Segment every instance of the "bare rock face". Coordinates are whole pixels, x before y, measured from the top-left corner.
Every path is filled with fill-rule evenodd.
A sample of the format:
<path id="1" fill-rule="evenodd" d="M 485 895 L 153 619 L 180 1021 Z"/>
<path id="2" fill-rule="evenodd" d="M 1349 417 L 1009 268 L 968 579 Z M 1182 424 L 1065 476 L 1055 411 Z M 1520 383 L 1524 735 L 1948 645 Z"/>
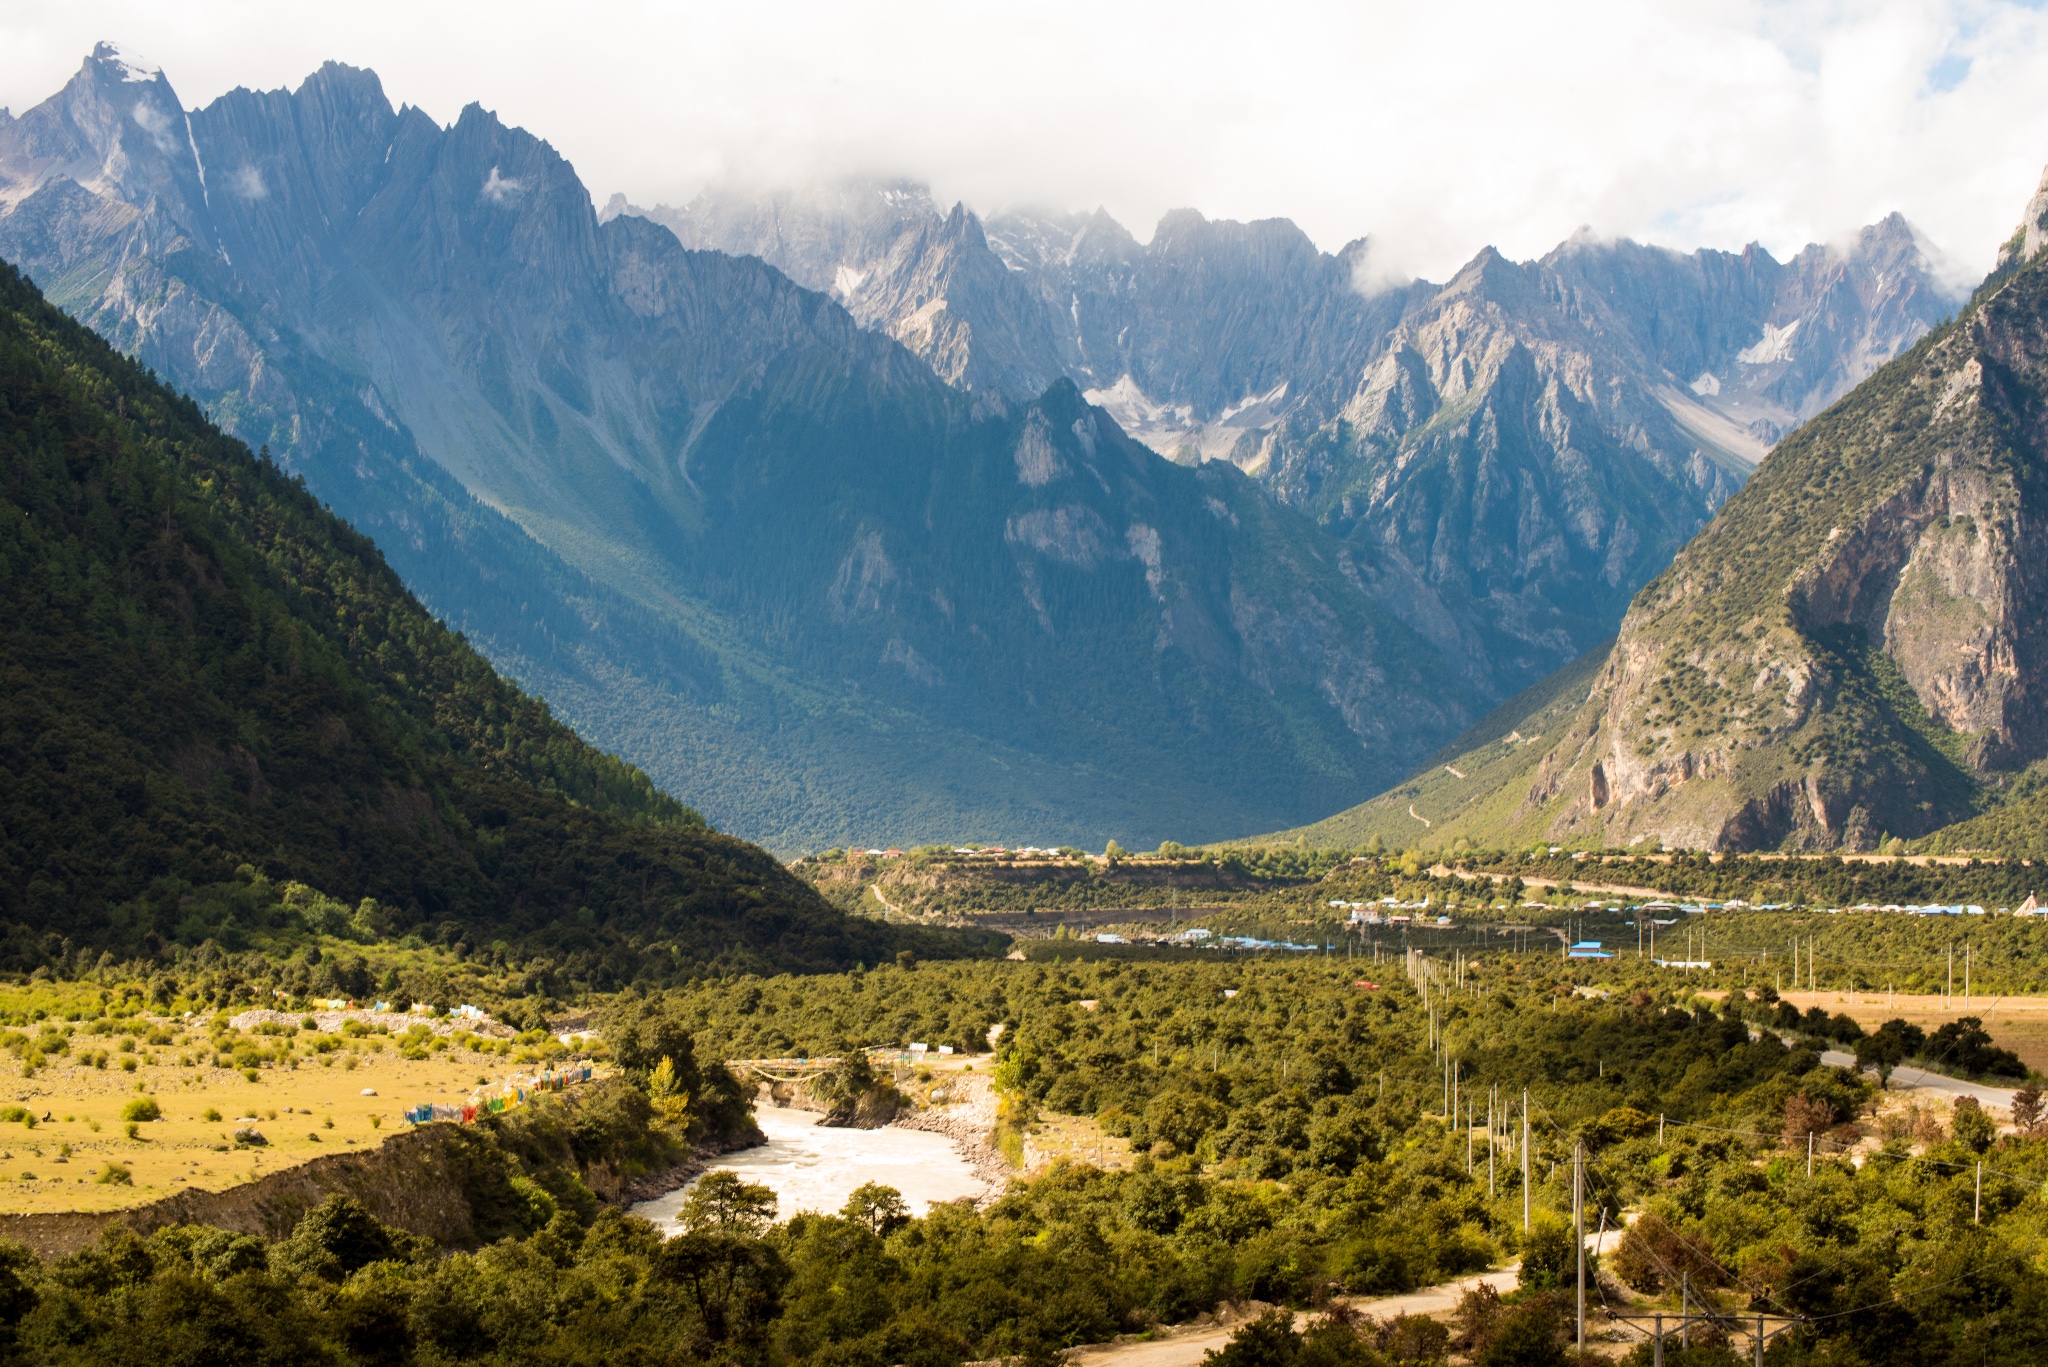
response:
<path id="1" fill-rule="evenodd" d="M 235 90 L 188 114 L 161 73 L 108 49 L 94 53 L 59 94 L 0 128 L 0 249 L 71 312 L 193 394 L 231 431 L 293 470 L 382 549 L 415 592 L 600 743 L 630 756 L 720 824 L 785 849 L 980 837 L 1076 843 L 1222 837 L 1305 819 L 1365 796 L 1467 724 L 1493 696 L 1485 645 L 1422 576 L 1369 542 L 1336 542 L 1227 462 L 1185 469 L 1130 438 L 1066 376 L 1072 343 L 973 217 L 900 185 L 835 202 L 698 205 L 673 231 L 617 206 L 601 216 L 572 168 L 546 142 L 471 105 L 448 126 L 389 101 L 374 74 L 329 63 L 292 90 Z M 1185 224 L 1185 299 L 1234 235 Z M 1301 258 L 1306 239 L 1261 229 L 1274 272 Z"/>
<path id="2" fill-rule="evenodd" d="M 1636 598 L 1604 668 L 1564 739 L 1544 756 L 1520 812 L 1556 837 L 1618 845 L 1651 838 L 1675 846 L 1865 848 L 1885 834 L 1915 836 L 1967 814 L 1976 792 L 2048 754 L 2048 635 L 2048 281 L 2048 262 L 2016 267 L 1963 314 L 1786 441 L 1721 516 Z"/>
<path id="3" fill-rule="evenodd" d="M 2031 260 L 2048 242 L 2048 171 L 2044 171 L 2042 182 L 2024 209 L 2021 221 L 2014 233 L 2001 248 L 1997 267 L 2002 270 Z"/>
<path id="4" fill-rule="evenodd" d="M 1772 445 L 1917 339 L 1960 301 L 1935 275 L 1909 224 L 1894 214 L 1841 247 L 1813 245 L 1783 264 L 1762 250 L 1683 253 L 1580 233 L 1537 262 L 1512 263 L 1488 248 L 1445 284 L 1383 278 L 1368 239 L 1327 254 L 1284 218 L 1240 224 L 1173 210 L 1142 246 L 1110 216 L 1009 209 L 982 222 L 959 206 L 943 212 L 918 185 L 850 180 L 797 193 L 712 188 L 683 209 L 616 207 L 670 226 L 687 244 L 758 255 L 845 302 L 862 324 L 903 341 L 951 385 L 1029 398 L 1062 373 L 1141 441 L 1181 462 L 1230 461 L 1337 535 L 1375 548 L 1383 575 L 1421 590 L 1410 625 L 1450 630 L 1465 642 L 1496 697 L 1516 690 L 1609 637 L 1632 596 L 1725 502 Z"/>
<path id="5" fill-rule="evenodd" d="M 883 1084 L 835 1106 L 818 1122 L 822 1127 L 873 1129 L 886 1128 L 909 1103 L 891 1086 Z"/>

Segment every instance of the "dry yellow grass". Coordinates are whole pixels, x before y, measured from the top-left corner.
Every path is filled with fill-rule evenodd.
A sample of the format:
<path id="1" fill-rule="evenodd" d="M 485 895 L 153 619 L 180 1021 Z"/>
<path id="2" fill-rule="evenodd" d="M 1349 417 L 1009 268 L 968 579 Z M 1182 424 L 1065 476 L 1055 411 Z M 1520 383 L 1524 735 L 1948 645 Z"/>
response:
<path id="1" fill-rule="evenodd" d="M 330 1053 L 256 1069 L 254 1082 L 241 1072 L 212 1066 L 205 1036 L 189 1024 L 177 1037 L 188 1043 L 119 1054 L 113 1039 L 94 1038 L 89 1052 L 109 1051 L 105 1069 L 77 1061 L 85 1036 L 70 1056 L 54 1056 L 30 1078 L 18 1064 L 0 1055 L 0 1107 L 26 1107 L 36 1124 L 0 1123 L 0 1213 L 111 1210 L 142 1204 L 185 1190 L 218 1191 L 327 1154 L 368 1149 L 406 1128 L 401 1111 L 428 1102 L 455 1104 L 467 1099 L 482 1077 L 498 1084 L 515 1070 L 507 1058 L 481 1056 L 455 1044 L 420 1061 L 400 1058 L 392 1040 L 374 1036 Z M 164 1119 L 138 1124 L 130 1139 L 122 1108 L 143 1095 L 157 1101 Z M 253 1146 L 235 1144 L 236 1119 L 248 1116 L 267 1143 Z M 101 1181 L 111 1164 L 128 1171 L 127 1183 Z M 122 1071 L 121 1059 L 136 1058 L 135 1071 Z M 179 1058 L 194 1058 L 196 1066 L 178 1066 Z"/>
<path id="2" fill-rule="evenodd" d="M 1959 995 L 1947 1007 L 1940 996 L 1872 991 L 1842 992 L 1784 992 L 1781 997 L 1803 1011 L 1816 1005 L 1832 1014 L 1845 1012 L 1868 1030 L 1896 1017 L 1931 1032 L 1946 1022 L 1965 1016 L 1979 1017 L 1995 1043 L 2014 1052 L 2028 1067 L 2048 1073 L 2048 997 L 1976 997 L 1966 1005 Z"/>

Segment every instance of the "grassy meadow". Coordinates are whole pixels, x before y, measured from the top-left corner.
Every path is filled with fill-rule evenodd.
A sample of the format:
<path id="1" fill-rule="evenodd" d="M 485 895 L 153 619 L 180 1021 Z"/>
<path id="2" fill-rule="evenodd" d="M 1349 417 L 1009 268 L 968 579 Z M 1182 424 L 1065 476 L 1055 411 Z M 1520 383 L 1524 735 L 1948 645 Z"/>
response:
<path id="1" fill-rule="evenodd" d="M 0 987 L 0 1120 L 0 1213 L 110 1210 L 146 1203 L 183 1190 L 221 1190 L 324 1155 L 371 1147 L 406 1129 L 401 1112 L 424 1103 L 459 1104 L 479 1088 L 563 1056 L 563 1046 L 538 1032 L 498 1039 L 458 1030 L 436 1036 L 425 1023 L 399 1034 L 350 1019 L 342 1029 L 321 1031 L 271 1022 L 236 1030 L 227 1014 L 168 1016 L 144 1012 L 121 993 L 87 982 Z"/>

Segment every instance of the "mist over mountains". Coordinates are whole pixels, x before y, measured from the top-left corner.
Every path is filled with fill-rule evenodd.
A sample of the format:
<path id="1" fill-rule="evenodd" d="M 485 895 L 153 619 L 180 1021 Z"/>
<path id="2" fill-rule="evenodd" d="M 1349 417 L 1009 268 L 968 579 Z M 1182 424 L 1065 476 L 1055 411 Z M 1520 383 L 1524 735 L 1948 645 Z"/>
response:
<path id="1" fill-rule="evenodd" d="M 1845 250 L 1810 248 L 1790 261 L 1575 239 L 1535 264 L 1482 253 L 1450 283 L 1359 289 L 1365 244 L 1326 256 L 1287 222 L 1216 223 L 1178 212 L 1143 246 L 1105 216 L 944 213 L 915 185 L 856 186 L 771 198 L 708 194 L 684 211 L 595 211 L 586 188 L 546 143 L 471 105 L 449 128 L 388 100 L 374 74 L 329 63 L 294 91 L 237 91 L 187 112 L 162 72 L 103 44 L 58 95 L 0 127 L 0 249 L 56 302 L 199 398 L 225 427 L 275 456 L 379 545 L 419 597 L 595 742 L 631 759 L 722 827 L 789 851 L 838 843 L 982 837 L 1099 843 L 1213 838 L 1306 821 L 1381 789 L 1491 706 L 1612 633 L 1629 599 L 1738 487 L 1766 446 L 1953 308 L 1902 220 L 1886 219 Z"/>
<path id="2" fill-rule="evenodd" d="M 759 257 L 842 301 L 860 323 L 902 341 L 948 383 L 979 392 L 1025 395 L 1064 375 L 1137 438 L 1185 464 L 1227 459 L 1338 537 L 1373 546 L 1430 590 L 1416 610 L 1452 627 L 1468 668 L 1498 696 L 1522 687 L 1608 636 L 1636 588 L 1669 561 L 1781 436 L 1829 404 L 1956 307 L 1905 220 L 1893 214 L 1840 247 L 1810 246 L 1783 264 L 1763 250 L 1680 252 L 1580 234 L 1537 262 L 1516 264 L 1486 249 L 1446 283 L 1375 281 L 1367 239 L 1325 255 L 1290 221 L 1211 222 L 1189 209 L 1167 214 L 1144 245 L 1106 214 L 997 213 L 984 222 L 961 205 L 945 211 L 917 183 L 852 181 L 804 192 L 706 191 L 684 208 L 637 209 L 615 195 L 605 214 L 637 214 L 669 227 L 688 245 Z"/>

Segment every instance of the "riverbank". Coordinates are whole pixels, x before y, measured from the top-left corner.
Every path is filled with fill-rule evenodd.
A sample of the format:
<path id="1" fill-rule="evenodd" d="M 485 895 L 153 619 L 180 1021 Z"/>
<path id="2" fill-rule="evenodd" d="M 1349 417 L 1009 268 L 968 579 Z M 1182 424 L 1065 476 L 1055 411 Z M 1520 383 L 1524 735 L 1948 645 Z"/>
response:
<path id="1" fill-rule="evenodd" d="M 959 1200 L 984 1201 L 991 1190 L 952 1133 L 922 1126 L 892 1125 L 870 1130 L 821 1126 L 819 1113 L 764 1106 L 755 1115 L 766 1142 L 707 1158 L 701 1169 L 728 1170 L 746 1182 L 768 1187 L 777 1196 L 777 1218 L 785 1220 L 801 1211 L 837 1213 L 856 1189 L 871 1182 L 897 1189 L 912 1215 L 922 1215 L 934 1204 Z M 630 1212 L 670 1231 L 686 1199 L 685 1184 L 656 1197 L 632 1204 Z"/>
<path id="2" fill-rule="evenodd" d="M 900 1112 L 891 1123 L 896 1128 L 940 1134 L 951 1140 L 987 1191 L 975 1203 L 982 1208 L 1000 1198 L 1015 1172 L 992 1141 L 998 1112 L 990 1075 L 961 1071 L 949 1073 L 914 1097 L 915 1108 Z"/>

